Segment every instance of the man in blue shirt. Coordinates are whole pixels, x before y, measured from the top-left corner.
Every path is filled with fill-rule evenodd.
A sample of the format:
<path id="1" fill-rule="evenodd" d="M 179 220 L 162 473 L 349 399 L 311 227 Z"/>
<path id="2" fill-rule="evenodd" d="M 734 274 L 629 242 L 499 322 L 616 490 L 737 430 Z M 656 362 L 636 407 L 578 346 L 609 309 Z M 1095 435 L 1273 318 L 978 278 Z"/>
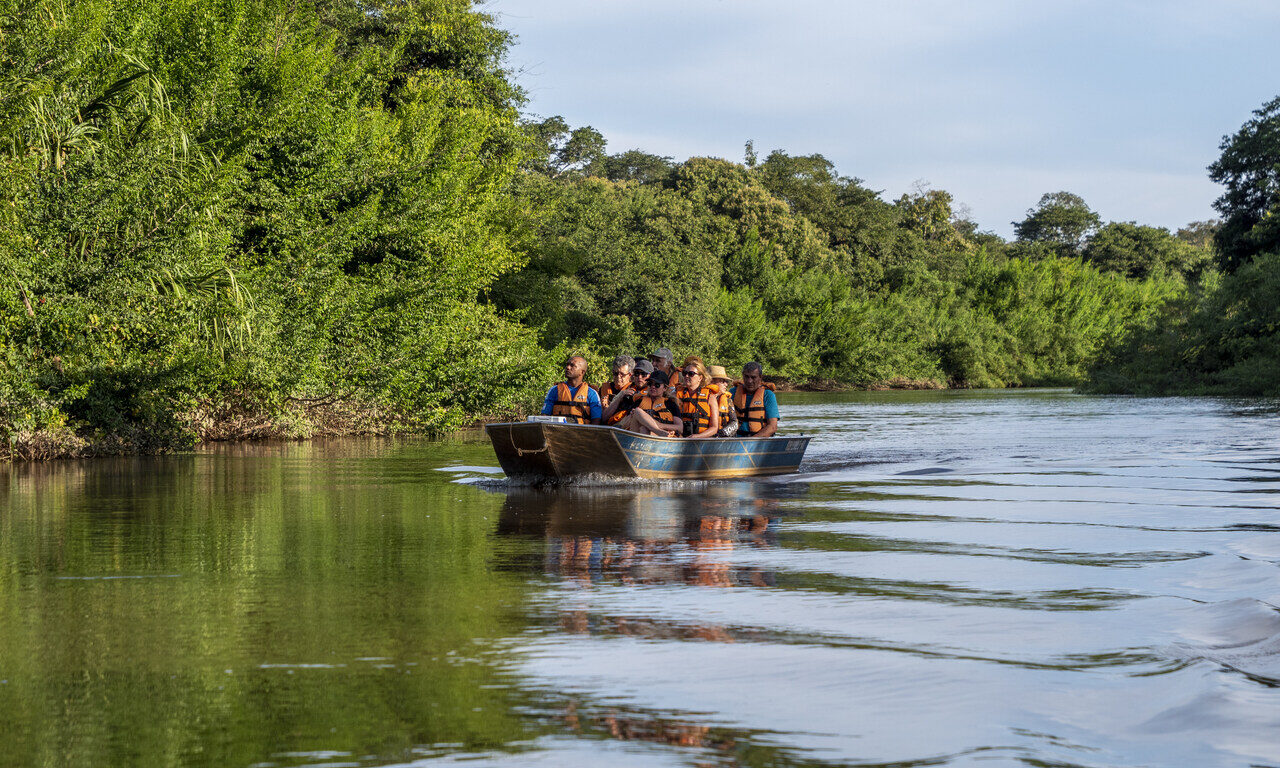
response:
<path id="1" fill-rule="evenodd" d="M 743 367 L 741 383 L 732 389 L 733 403 L 739 426 L 737 436 L 770 437 L 776 433 L 779 420 L 779 413 L 776 396 L 772 390 L 772 385 L 767 385 L 763 380 L 763 366 L 757 362 L 750 362 Z"/>
<path id="2" fill-rule="evenodd" d="M 564 366 L 565 380 L 550 388 L 545 399 L 541 414 L 565 416 L 571 423 L 585 424 L 598 424 L 601 416 L 601 402 L 597 391 L 585 382 L 587 363 L 584 357 L 576 354 L 567 359 Z"/>

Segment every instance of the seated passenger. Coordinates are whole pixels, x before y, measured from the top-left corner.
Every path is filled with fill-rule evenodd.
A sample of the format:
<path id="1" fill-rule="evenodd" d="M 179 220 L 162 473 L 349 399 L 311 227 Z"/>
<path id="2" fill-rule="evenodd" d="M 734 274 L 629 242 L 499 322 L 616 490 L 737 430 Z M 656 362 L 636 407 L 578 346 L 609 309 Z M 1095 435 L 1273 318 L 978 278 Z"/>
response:
<path id="1" fill-rule="evenodd" d="M 610 408 L 617 396 L 625 392 L 634 392 L 635 388 L 632 381 L 632 372 L 635 365 L 634 359 L 625 355 L 619 355 L 613 360 L 611 380 L 600 387 L 598 391 L 603 409 L 601 424 L 612 425 L 618 423 L 626 416 L 627 410 L 616 407 Z"/>
<path id="2" fill-rule="evenodd" d="M 668 382 L 666 375 L 660 371 L 655 371 L 648 380 L 645 394 L 621 425 L 625 429 L 643 434 L 649 434 L 670 437 L 678 437 L 683 429 L 683 423 L 679 415 L 679 404 L 674 398 L 667 396 L 665 392 Z"/>
<path id="3" fill-rule="evenodd" d="M 710 386 L 702 359 L 692 355 L 685 360 L 681 373 L 681 385 L 677 391 L 676 397 L 680 405 L 680 412 L 684 425 L 684 435 L 692 439 L 715 438 L 720 428 L 718 390 Z"/>
<path id="4" fill-rule="evenodd" d="M 586 359 L 579 355 L 572 355 L 564 363 L 565 381 L 555 385 L 547 393 L 541 413 L 545 415 L 566 416 L 568 423 L 587 424 L 594 424 L 599 422 L 601 415 L 600 395 L 584 381 L 587 368 Z"/>
<path id="5" fill-rule="evenodd" d="M 665 373 L 668 379 L 667 395 L 674 395 L 676 389 L 680 383 L 680 375 L 674 364 L 674 356 L 669 348 L 659 348 L 648 357 L 655 370 Z"/>
<path id="6" fill-rule="evenodd" d="M 735 412 L 732 405 L 731 382 L 724 367 L 716 365 L 710 365 L 707 370 L 713 386 L 717 389 L 720 421 L 719 437 L 731 437 L 737 434 L 738 424 Z"/>
<path id="7" fill-rule="evenodd" d="M 738 422 L 738 436 L 769 437 L 776 433 L 779 419 L 778 407 L 772 384 L 766 384 L 763 380 L 763 368 L 759 362 L 749 362 L 742 368 L 742 381 L 733 388 L 733 405 Z"/>
<path id="8" fill-rule="evenodd" d="M 647 386 L 648 378 L 654 371 L 652 364 L 647 360 L 641 358 L 635 365 L 631 375 L 631 383 L 629 387 L 611 398 L 603 410 L 602 417 L 602 423 L 622 427 L 621 422 L 639 402 L 645 393 Z"/>

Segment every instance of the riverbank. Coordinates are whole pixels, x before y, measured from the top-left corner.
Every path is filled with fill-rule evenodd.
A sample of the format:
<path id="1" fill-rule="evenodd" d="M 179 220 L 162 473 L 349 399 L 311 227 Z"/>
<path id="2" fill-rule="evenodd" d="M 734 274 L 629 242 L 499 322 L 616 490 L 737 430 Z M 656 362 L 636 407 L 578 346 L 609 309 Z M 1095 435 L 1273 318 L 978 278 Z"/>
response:
<path id="1" fill-rule="evenodd" d="M 0 446 L 0 462 L 23 462 L 133 455 L 154 455 L 184 450 L 212 443 L 370 436 L 407 435 L 431 436 L 435 432 L 423 429 L 414 420 L 385 408 L 351 400 L 294 399 L 277 409 L 230 404 L 207 406 L 174 416 L 165 424 L 139 425 L 113 432 L 81 430 L 65 425 L 52 428 L 13 431 Z M 777 392 L 831 393 L 865 391 L 957 389 L 936 380 L 899 377 L 862 386 L 822 379 L 796 382 L 779 376 L 770 379 Z M 479 427 L 486 423 L 523 418 L 534 410 L 525 408 L 478 418 L 470 426 Z"/>

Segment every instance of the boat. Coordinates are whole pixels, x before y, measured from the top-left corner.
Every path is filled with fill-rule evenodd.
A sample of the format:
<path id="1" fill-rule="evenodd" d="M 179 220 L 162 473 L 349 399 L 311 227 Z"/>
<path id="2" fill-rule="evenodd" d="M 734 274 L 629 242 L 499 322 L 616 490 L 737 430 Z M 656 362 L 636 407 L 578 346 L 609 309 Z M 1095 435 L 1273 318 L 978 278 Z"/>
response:
<path id="1" fill-rule="evenodd" d="M 810 440 L 807 436 L 713 438 L 696 440 L 643 435 L 607 425 L 579 425 L 548 417 L 530 417 L 530 421 L 489 424 L 485 427 L 503 471 L 510 477 L 556 480 L 592 475 L 611 477 L 658 479 L 710 479 L 750 477 L 791 473 L 797 470 Z"/>

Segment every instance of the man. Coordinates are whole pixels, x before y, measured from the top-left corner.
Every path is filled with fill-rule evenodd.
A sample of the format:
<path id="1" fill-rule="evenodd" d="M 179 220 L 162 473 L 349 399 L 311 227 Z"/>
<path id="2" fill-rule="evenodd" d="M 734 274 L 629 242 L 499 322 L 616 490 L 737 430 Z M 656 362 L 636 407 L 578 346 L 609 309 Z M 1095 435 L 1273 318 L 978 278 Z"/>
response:
<path id="1" fill-rule="evenodd" d="M 635 391 L 632 380 L 632 371 L 635 365 L 634 359 L 626 355 L 619 355 L 613 360 L 611 380 L 603 385 L 598 390 L 604 410 L 601 417 L 601 423 L 608 425 L 616 424 L 626 416 L 626 410 L 621 410 L 612 402 L 624 393 Z"/>
<path id="2" fill-rule="evenodd" d="M 601 419 L 604 424 L 621 426 L 621 422 L 639 402 L 645 393 L 649 377 L 654 371 L 653 366 L 648 360 L 642 359 L 635 363 L 630 377 L 631 381 L 630 386 L 605 402 Z"/>
<path id="3" fill-rule="evenodd" d="M 621 424 L 622 428 L 642 434 L 649 434 L 670 437 L 679 437 L 682 433 L 683 426 L 678 402 L 666 393 L 668 382 L 665 373 L 656 370 L 648 380 L 645 394 L 631 413 Z"/>
<path id="4" fill-rule="evenodd" d="M 599 424 L 602 409 L 599 394 L 585 382 L 587 363 L 584 357 L 577 355 L 572 355 L 564 363 L 565 381 L 555 385 L 547 393 L 541 413 L 545 415 L 565 416 L 570 423 L 585 424 Z"/>
<path id="5" fill-rule="evenodd" d="M 779 413 L 776 398 L 771 385 L 766 385 L 763 379 L 763 366 L 757 362 L 749 362 L 742 368 L 742 382 L 733 388 L 733 405 L 738 424 L 738 436 L 771 437 L 776 433 L 779 419 Z"/>
<path id="6" fill-rule="evenodd" d="M 675 368 L 673 354 L 669 348 L 659 348 L 652 353 L 649 358 L 653 365 L 656 372 L 661 372 L 666 375 L 668 382 L 668 394 L 673 395 L 680 382 L 679 372 Z"/>

